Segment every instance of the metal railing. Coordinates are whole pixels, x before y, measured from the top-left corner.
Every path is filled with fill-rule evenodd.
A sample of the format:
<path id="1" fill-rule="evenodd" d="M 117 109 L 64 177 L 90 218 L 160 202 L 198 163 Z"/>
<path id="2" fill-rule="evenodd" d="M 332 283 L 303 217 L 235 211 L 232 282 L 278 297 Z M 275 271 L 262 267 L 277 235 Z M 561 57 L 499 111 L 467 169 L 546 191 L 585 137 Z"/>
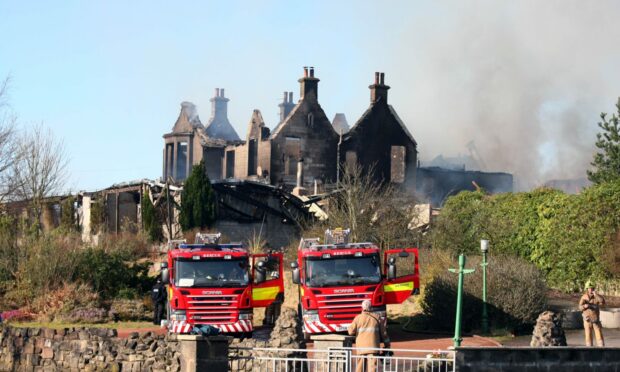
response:
<path id="1" fill-rule="evenodd" d="M 251 371 L 258 372 L 349 372 L 357 371 L 370 372 L 455 372 L 455 351 L 433 350 L 391 349 L 387 354 L 385 349 L 335 347 L 326 350 L 234 347 L 229 348 L 229 370 L 233 372 Z"/>

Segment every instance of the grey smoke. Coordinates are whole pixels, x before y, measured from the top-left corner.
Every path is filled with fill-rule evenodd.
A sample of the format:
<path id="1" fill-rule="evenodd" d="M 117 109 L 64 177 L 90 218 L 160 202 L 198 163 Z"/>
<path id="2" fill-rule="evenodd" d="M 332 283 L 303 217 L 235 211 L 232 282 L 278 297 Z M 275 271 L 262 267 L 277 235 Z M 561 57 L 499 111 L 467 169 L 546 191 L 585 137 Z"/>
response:
<path id="1" fill-rule="evenodd" d="M 442 21 L 435 26 L 421 18 L 412 23 L 402 34 L 413 40 L 398 52 L 406 56 L 395 66 L 407 84 L 406 101 L 393 94 L 393 104 L 406 119 L 420 146 L 422 160 L 429 160 L 439 154 L 454 155 L 467 153 L 466 144 L 473 139 L 489 171 L 506 171 L 514 173 L 519 190 L 536 186 L 548 180 L 584 177 L 592 159 L 598 116 L 601 111 L 611 112 L 620 93 L 620 50 L 617 46 L 620 41 L 620 2 L 548 1 L 521 1 L 515 2 L 476 1 L 443 3 L 437 11 Z"/>

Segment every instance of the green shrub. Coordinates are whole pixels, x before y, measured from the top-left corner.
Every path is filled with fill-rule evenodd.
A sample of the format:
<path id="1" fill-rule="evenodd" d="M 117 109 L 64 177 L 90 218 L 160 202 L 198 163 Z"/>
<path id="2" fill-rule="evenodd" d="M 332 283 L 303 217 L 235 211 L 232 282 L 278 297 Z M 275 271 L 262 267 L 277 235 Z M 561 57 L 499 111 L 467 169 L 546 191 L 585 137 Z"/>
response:
<path id="1" fill-rule="evenodd" d="M 70 196 L 61 202 L 61 210 L 60 227 L 68 231 L 77 231 L 78 227 L 75 210 L 75 197 Z"/>
<path id="2" fill-rule="evenodd" d="M 520 329 L 534 324 L 537 316 L 546 309 L 546 287 L 542 273 L 535 266 L 520 258 L 507 256 L 492 256 L 487 267 L 487 298 L 489 317 L 492 327 L 499 328 Z M 423 312 L 437 328 L 449 330 L 454 328 L 458 275 L 450 273 L 445 270 L 429 281 L 424 290 L 422 305 Z M 476 268 L 475 272 L 465 276 L 464 283 L 463 310 L 463 330 L 468 331 L 479 329 L 481 325 L 482 309 L 482 274 L 479 257 L 475 257 L 466 264 L 466 268 Z M 456 261 L 451 265 L 456 267 Z"/>
<path id="3" fill-rule="evenodd" d="M 519 256 L 530 261 L 543 271 L 550 286 L 565 290 L 577 290 L 589 279 L 601 280 L 620 274 L 619 266 L 620 256 L 620 180 L 591 187 L 576 195 L 567 195 L 560 191 L 545 188 L 522 193 L 509 193 L 491 196 L 479 192 L 463 192 L 448 199 L 432 231 L 432 243 L 434 247 L 444 249 L 456 254 L 463 252 L 478 254 L 480 239 L 490 239 L 492 252 Z"/>
<path id="4" fill-rule="evenodd" d="M 13 218 L 9 216 L 0 216 L 0 282 L 6 282 L 11 280 L 14 278 L 14 274 L 18 259 L 17 252 L 17 235 L 15 227 L 17 221 Z"/>
<path id="5" fill-rule="evenodd" d="M 91 203 L 90 221 L 91 225 L 91 234 L 97 234 L 105 231 L 106 226 L 105 215 L 105 202 L 102 197 L 100 200 L 93 200 Z"/>
<path id="6" fill-rule="evenodd" d="M 152 280 L 148 276 L 148 270 L 151 263 L 147 261 L 140 263 L 132 263 L 126 262 L 127 258 L 127 252 L 123 251 L 114 251 L 108 252 L 102 248 L 98 247 L 85 249 L 81 254 L 79 263 L 77 266 L 77 279 L 92 286 L 94 290 L 100 293 L 105 298 L 115 298 L 121 289 L 132 288 L 141 293 L 147 292 L 150 288 Z"/>
<path id="7" fill-rule="evenodd" d="M 144 229 L 151 242 L 160 242 L 163 238 L 162 221 L 159 220 L 157 211 L 154 206 L 150 198 L 148 190 L 143 195 L 141 204 L 142 206 L 142 217 Z"/>

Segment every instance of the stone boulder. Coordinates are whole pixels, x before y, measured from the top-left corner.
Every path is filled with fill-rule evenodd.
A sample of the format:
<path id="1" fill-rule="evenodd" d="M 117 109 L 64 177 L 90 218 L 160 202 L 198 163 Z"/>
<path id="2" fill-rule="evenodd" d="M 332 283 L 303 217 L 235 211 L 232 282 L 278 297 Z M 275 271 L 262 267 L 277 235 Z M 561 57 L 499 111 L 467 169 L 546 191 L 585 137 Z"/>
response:
<path id="1" fill-rule="evenodd" d="M 557 314 L 551 311 L 542 312 L 537 319 L 530 344 L 531 347 L 565 346 L 567 346 L 565 334 L 562 325 L 561 317 Z"/>

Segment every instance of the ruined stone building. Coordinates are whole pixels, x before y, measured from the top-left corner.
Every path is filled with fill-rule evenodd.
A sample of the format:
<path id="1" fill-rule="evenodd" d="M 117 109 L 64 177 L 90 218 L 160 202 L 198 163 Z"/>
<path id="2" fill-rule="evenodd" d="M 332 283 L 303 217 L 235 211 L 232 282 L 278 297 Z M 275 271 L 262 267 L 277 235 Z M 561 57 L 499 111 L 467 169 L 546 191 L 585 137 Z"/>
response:
<path id="1" fill-rule="evenodd" d="M 352 128 L 343 137 L 339 152 L 341 164 L 352 166 L 359 164 L 366 171 L 372 170 L 377 181 L 389 181 L 396 184 L 402 184 L 411 189 L 415 188 L 417 157 L 417 143 L 392 106 L 388 104 L 388 91 L 390 87 L 385 84 L 385 74 L 376 72 L 374 84 L 370 85 L 370 106 Z"/>
<path id="2" fill-rule="evenodd" d="M 293 103 L 293 92 L 285 92 L 280 108 L 280 121 L 272 130 L 267 127 L 259 110 L 254 110 L 250 119 L 245 140 L 241 141 L 227 118 L 227 102 L 223 89 L 217 89 L 212 101 L 212 117 L 206 128 L 202 125 L 193 104 L 186 102 L 182 103 L 181 111 L 171 133 L 165 134 L 164 162 L 163 177 L 181 181 L 187 177 L 191 166 L 204 159 L 207 172 L 211 180 L 230 179 L 259 181 L 292 189 L 294 185 L 302 188 L 333 184 L 337 178 L 337 172 L 343 169 L 344 164 L 358 164 L 367 170 L 373 167 L 378 181 L 399 183 L 410 189 L 415 188 L 417 153 L 417 144 L 392 106 L 388 104 L 388 87 L 384 81 L 384 74 L 376 73 L 374 84 L 370 85 L 371 101 L 369 108 L 350 130 L 344 114 L 336 114 L 331 123 L 318 100 L 318 80 L 313 67 L 305 67 L 303 76 L 298 80 L 300 87 L 299 101 Z"/>

